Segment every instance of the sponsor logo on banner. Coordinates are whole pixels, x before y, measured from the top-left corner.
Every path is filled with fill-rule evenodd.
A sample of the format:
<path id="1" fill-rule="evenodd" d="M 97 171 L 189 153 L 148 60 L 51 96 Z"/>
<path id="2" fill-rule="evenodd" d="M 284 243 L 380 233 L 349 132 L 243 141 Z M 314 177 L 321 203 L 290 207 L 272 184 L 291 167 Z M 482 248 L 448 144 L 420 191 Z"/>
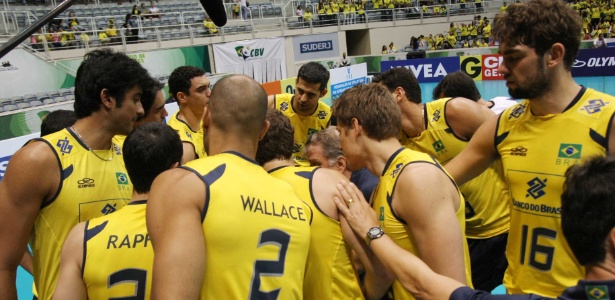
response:
<path id="1" fill-rule="evenodd" d="M 0 181 L 2 180 L 7 168 L 9 161 L 12 156 L 13 155 L 9 156 L 8 156 L 0 158 Z"/>
<path id="2" fill-rule="evenodd" d="M 412 71 L 420 83 L 425 82 L 438 82 L 449 73 L 454 72 L 459 70 L 459 57 L 446 57 L 444 58 L 414 59 L 410 60 L 390 61 L 382 61 L 381 66 L 382 72 L 395 67 L 404 67 Z"/>
<path id="3" fill-rule="evenodd" d="M 460 69 L 471 77 L 475 80 L 482 80 L 482 64 L 481 59 L 482 59 L 481 55 L 474 55 L 470 56 L 460 56 Z"/>
<path id="4" fill-rule="evenodd" d="M 499 74 L 498 68 L 502 63 L 503 57 L 497 54 L 486 54 L 482 56 L 482 80 L 503 80 L 503 75 Z"/>
<path id="5" fill-rule="evenodd" d="M 320 41 L 312 42 L 300 43 L 300 53 L 309 53 L 316 52 L 329 51 L 333 50 L 333 41 L 329 40 L 325 41 Z"/>
<path id="6" fill-rule="evenodd" d="M 252 58 L 260 57 L 264 56 L 265 50 L 265 48 L 255 48 L 251 49 L 248 45 L 248 47 L 240 46 L 234 47 L 236 52 L 239 57 L 243 58 L 244 61 L 249 59 Z"/>
<path id="7" fill-rule="evenodd" d="M 365 81 L 365 77 L 359 77 L 361 78 L 356 78 L 351 80 L 331 85 L 331 89 L 332 99 L 334 100 L 338 98 L 344 91 L 354 86 L 359 84 L 363 84 Z"/>
<path id="8" fill-rule="evenodd" d="M 572 66 L 572 75 L 581 77 L 586 76 L 615 76 L 615 48 L 602 48 L 600 49 L 580 49 L 576 59 Z"/>

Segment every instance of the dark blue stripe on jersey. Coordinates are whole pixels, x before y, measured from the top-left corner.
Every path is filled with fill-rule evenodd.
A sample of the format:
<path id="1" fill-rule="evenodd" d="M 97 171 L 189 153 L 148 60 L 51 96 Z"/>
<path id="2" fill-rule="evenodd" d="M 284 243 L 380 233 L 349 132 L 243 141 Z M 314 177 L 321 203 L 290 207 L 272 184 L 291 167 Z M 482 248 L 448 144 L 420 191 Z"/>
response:
<path id="1" fill-rule="evenodd" d="M 405 147 L 402 147 L 392 154 L 385 165 L 382 173 L 381 176 L 384 176 L 385 173 L 392 162 L 396 157 L 399 153 L 406 149 Z"/>
<path id="2" fill-rule="evenodd" d="M 496 150 L 497 152 L 497 146 L 504 141 L 504 139 L 508 136 L 509 132 L 506 132 L 498 136 L 496 131 L 495 142 Z"/>
<path id="3" fill-rule="evenodd" d="M 146 204 L 147 202 L 147 200 L 134 200 L 136 201 L 132 201 L 127 205 L 139 205 Z"/>
<path id="4" fill-rule="evenodd" d="M 314 168 L 311 172 L 303 171 L 295 172 L 296 175 L 305 178 L 309 180 L 309 191 L 311 200 L 314 205 L 319 212 L 328 217 L 332 218 L 324 212 L 319 206 L 314 196 L 314 192 L 313 177 L 315 173 L 320 167 L 316 167 L 318 168 Z M 312 222 L 314 212 L 312 210 L 312 214 L 310 218 L 310 225 Z M 307 207 L 311 210 L 311 205 Z"/>
<path id="5" fill-rule="evenodd" d="M 565 108 L 563 112 L 564 112 L 573 107 L 581 98 L 585 92 L 587 87 L 581 86 L 582 88 L 569 105 Z"/>
<path id="6" fill-rule="evenodd" d="M 244 159 L 258 166 L 261 166 L 253 159 L 249 158 L 242 154 L 238 152 L 234 151 L 226 151 L 222 153 L 225 153 L 232 154 Z"/>
<path id="7" fill-rule="evenodd" d="M 280 167 L 276 167 L 267 171 L 269 174 L 273 174 L 272 173 L 284 168 L 288 167 L 292 167 L 290 166 L 278 166 Z"/>
<path id="8" fill-rule="evenodd" d="M 496 152 L 498 152 L 497 146 L 498 148 L 498 146 L 506 137 L 508 133 L 504 133 L 507 134 L 505 135 L 500 139 L 498 139 L 498 131 L 500 124 L 501 119 L 504 114 L 505 111 L 504 111 L 498 115 L 497 119 L 496 126 L 494 134 L 494 147 Z"/>
<path id="9" fill-rule="evenodd" d="M 51 149 L 55 156 L 58 163 L 58 167 L 60 170 L 60 179 L 57 191 L 50 199 L 41 203 L 41 209 L 53 203 L 60 193 L 62 188 L 64 179 L 68 177 L 72 172 L 73 168 L 71 164 L 66 170 L 62 170 L 62 164 L 59 156 L 52 145 L 48 141 L 41 138 L 36 138 L 26 143 L 24 146 L 33 141 L 41 141 L 48 145 Z"/>
<path id="10" fill-rule="evenodd" d="M 85 144 L 80 137 L 77 136 L 70 127 L 68 127 L 66 128 L 69 134 L 72 135 L 75 140 L 84 148 L 89 151 L 91 150 L 90 147 Z"/>
<path id="11" fill-rule="evenodd" d="M 84 275 L 84 271 L 86 263 L 87 245 L 87 241 L 86 236 L 87 238 L 87 229 L 89 225 L 89 220 L 85 222 L 84 234 L 83 243 L 83 249 L 81 273 L 81 274 L 82 279 Z"/>
<path id="12" fill-rule="evenodd" d="M 90 239 L 94 237 L 101 232 L 105 228 L 108 223 L 108 221 L 106 221 L 88 230 L 86 226 L 85 241 L 86 242 L 90 240 Z"/>
<path id="13" fill-rule="evenodd" d="M 208 173 L 206 175 L 202 176 L 202 180 L 209 186 L 214 185 L 212 184 L 220 178 L 221 178 L 224 173 L 226 169 L 226 164 L 224 163 L 215 168 Z"/>
<path id="14" fill-rule="evenodd" d="M 300 177 L 302 177 L 306 179 L 311 180 L 312 176 L 313 173 L 308 171 L 299 171 L 294 173 Z"/>
<path id="15" fill-rule="evenodd" d="M 615 113 L 610 117 L 609 122 L 609 126 L 608 126 L 606 135 L 607 139 L 607 147 L 605 148 L 606 150 L 607 156 L 610 152 L 610 147 L 608 147 L 608 138 L 610 138 L 611 131 L 613 126 L 612 127 L 613 121 L 613 120 L 615 117 Z"/>
<path id="16" fill-rule="evenodd" d="M 451 98 L 445 103 L 443 113 L 447 127 L 445 130 L 445 132 L 451 134 L 458 139 L 465 142 L 469 141 L 469 139 L 457 135 L 453 130 L 448 122 L 448 120 L 446 117 L 446 108 L 449 102 L 456 98 Z M 426 117 L 425 118 L 424 120 L 428 121 Z M 424 127 L 427 128 L 427 127 L 428 126 Z"/>
<path id="17" fill-rule="evenodd" d="M 608 149 L 608 140 L 607 138 L 602 136 L 597 132 L 594 130 L 590 128 L 590 130 L 589 134 L 591 139 L 600 145 L 605 149 Z"/>

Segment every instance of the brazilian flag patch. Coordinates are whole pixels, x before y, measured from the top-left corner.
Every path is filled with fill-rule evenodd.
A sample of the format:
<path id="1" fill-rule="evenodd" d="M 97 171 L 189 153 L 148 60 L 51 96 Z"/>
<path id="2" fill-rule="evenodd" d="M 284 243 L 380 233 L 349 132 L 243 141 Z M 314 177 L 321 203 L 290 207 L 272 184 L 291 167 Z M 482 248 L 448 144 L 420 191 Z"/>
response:
<path id="1" fill-rule="evenodd" d="M 605 285 L 596 285 L 598 286 L 591 285 L 587 285 L 585 288 L 588 299 L 597 300 L 607 300 L 611 298 L 609 298 L 608 287 Z"/>

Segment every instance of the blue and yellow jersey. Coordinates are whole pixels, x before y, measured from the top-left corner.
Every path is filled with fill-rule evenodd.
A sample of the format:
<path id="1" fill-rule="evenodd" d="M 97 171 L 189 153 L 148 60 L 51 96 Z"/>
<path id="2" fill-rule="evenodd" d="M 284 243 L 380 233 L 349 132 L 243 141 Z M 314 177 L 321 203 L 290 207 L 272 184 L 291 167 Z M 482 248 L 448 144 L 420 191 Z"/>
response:
<path id="1" fill-rule="evenodd" d="M 420 257 L 417 248 L 416 242 L 404 220 L 398 217 L 392 209 L 392 203 L 396 184 L 400 174 L 407 165 L 414 163 L 427 163 L 435 165 L 443 171 L 453 183 L 453 180 L 439 164 L 433 158 L 426 154 L 403 148 L 401 148 L 391 156 L 385 167 L 379 183 L 374 191 L 372 198 L 372 206 L 379 216 L 380 224 L 381 228 L 394 240 L 397 245 L 409 252 Z M 464 214 L 465 208 L 463 197 L 459 192 L 460 204 L 456 214 L 463 236 L 464 259 L 467 282 L 465 284 L 472 287 L 471 280 L 471 271 L 469 251 L 465 236 L 465 218 Z M 415 299 L 411 293 L 403 287 L 403 285 L 396 279 L 392 285 L 392 290 L 394 299 Z"/>
<path id="2" fill-rule="evenodd" d="M 154 253 L 146 227 L 146 200 L 141 201 L 133 201 L 116 213 L 87 221 L 84 236 L 84 254 L 82 266 L 83 281 L 87 289 L 88 299 L 122 299 L 126 298 L 141 299 L 150 299 Z"/>
<path id="3" fill-rule="evenodd" d="M 294 142 L 295 142 L 292 155 L 296 164 L 304 166 L 310 166 L 304 153 L 304 147 L 307 140 L 308 136 L 325 128 L 329 125 L 330 119 L 332 114 L 330 106 L 319 100 L 316 110 L 309 116 L 304 116 L 300 115 L 294 111 L 292 103 L 294 96 L 293 94 L 278 94 L 274 96 L 274 108 L 280 111 L 289 118 L 290 122 L 294 129 Z"/>
<path id="4" fill-rule="evenodd" d="M 332 218 L 322 212 L 314 198 L 313 191 L 315 187 L 312 178 L 318 167 L 294 167 L 288 166 L 269 171 L 272 176 L 290 183 L 301 200 L 308 204 L 314 213 L 311 228 L 311 239 L 304 284 L 304 299 L 364 299 L 360 287 L 358 278 L 352 263 L 351 249 L 344 241 L 339 221 Z"/>
<path id="5" fill-rule="evenodd" d="M 532 293 L 554 298 L 561 294 L 564 289 L 575 285 L 579 279 L 584 278 L 584 270 L 575 258 L 562 233 L 561 226 L 561 196 L 565 179 L 565 172 L 571 165 L 578 164 L 583 158 L 593 156 L 605 156 L 607 152 L 609 127 L 615 111 L 615 97 L 601 93 L 591 89 L 583 88 L 564 112 L 542 116 L 533 116 L 527 99 L 504 111 L 499 117 L 496 131 L 495 144 L 503 162 L 503 170 L 509 185 L 512 199 L 510 203 L 511 213 L 510 231 L 506 253 L 509 265 L 505 275 L 504 282 L 508 292 L 514 294 L 525 294 Z"/>
<path id="6" fill-rule="evenodd" d="M 34 228 L 30 238 L 30 243 L 33 253 L 33 261 L 34 281 L 39 294 L 39 299 L 51 299 L 58 279 L 61 248 L 70 230 L 78 223 L 114 212 L 128 203 L 132 194 L 132 185 L 129 180 L 123 161 L 121 146 L 113 142 L 112 147 L 108 150 L 95 151 L 96 155 L 69 129 L 64 129 L 55 133 L 45 136 L 39 140 L 48 144 L 56 155 L 61 171 L 61 182 L 57 194 L 49 201 L 43 203 L 35 221 Z"/>
<path id="7" fill-rule="evenodd" d="M 172 128 L 179 134 L 180 138 L 183 143 L 189 143 L 193 146 L 195 150 L 195 154 L 197 158 L 207 157 L 207 152 L 206 154 L 203 138 L 204 134 L 203 131 L 202 126 L 199 125 L 198 131 L 194 131 L 187 123 L 182 120 L 178 118 L 179 110 L 176 113 L 172 115 L 167 124 Z"/>
<path id="8" fill-rule="evenodd" d="M 297 197 L 293 189 L 289 184 L 270 175 L 254 161 L 234 152 L 224 152 L 207 158 L 189 161 L 184 168 L 192 172 L 204 182 L 207 192 L 202 213 L 203 220 L 202 224 L 206 245 L 206 266 L 201 291 L 201 299 L 302 299 L 304 274 L 310 241 L 310 222 L 312 218 L 312 212 L 309 207 Z"/>
<path id="9" fill-rule="evenodd" d="M 508 192 L 502 177 L 497 174 L 495 167 L 500 163 L 491 166 L 478 176 L 458 187 L 466 200 L 466 237 L 476 239 L 483 239 L 493 237 L 508 232 L 510 220 L 508 202 Z M 428 154 L 438 160 L 444 166 L 462 151 L 468 145 L 468 140 L 455 135 L 447 122 L 446 115 L 446 105 L 452 98 L 444 98 L 425 104 L 424 118 L 427 128 L 417 137 L 409 139 L 402 134 L 402 142 L 407 148 Z"/>

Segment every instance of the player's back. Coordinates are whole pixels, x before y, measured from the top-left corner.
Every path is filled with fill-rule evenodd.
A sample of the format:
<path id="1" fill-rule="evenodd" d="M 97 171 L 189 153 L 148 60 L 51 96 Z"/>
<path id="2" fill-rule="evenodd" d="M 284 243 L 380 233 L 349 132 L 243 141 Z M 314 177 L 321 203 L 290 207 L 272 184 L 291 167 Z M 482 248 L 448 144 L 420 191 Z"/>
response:
<path id="1" fill-rule="evenodd" d="M 201 292 L 201 299 L 302 299 L 304 274 L 310 239 L 310 223 L 312 216 L 310 208 L 297 197 L 289 184 L 271 176 L 254 161 L 234 152 L 228 152 L 190 162 L 184 167 L 196 173 L 206 185 L 207 196 L 202 214 L 206 251 L 206 267 Z"/>
<path id="2" fill-rule="evenodd" d="M 314 213 L 312 223 L 311 240 L 304 285 L 304 299 L 364 299 L 360 288 L 358 279 L 352 264 L 350 247 L 344 241 L 339 221 L 328 216 L 318 205 L 313 192 L 319 186 L 315 186 L 314 179 L 316 171 L 327 171 L 316 167 L 295 167 L 289 166 L 270 170 L 270 174 L 291 184 L 299 198 L 309 205 Z M 332 199 L 324 199 L 332 202 Z"/>
<path id="3" fill-rule="evenodd" d="M 87 221 L 84 236 L 83 280 L 86 286 L 89 299 L 122 299 L 130 297 L 137 299 L 150 299 L 152 275 L 152 268 L 154 255 L 146 226 L 145 217 L 146 201 L 134 201 L 120 210 L 116 213 Z"/>

